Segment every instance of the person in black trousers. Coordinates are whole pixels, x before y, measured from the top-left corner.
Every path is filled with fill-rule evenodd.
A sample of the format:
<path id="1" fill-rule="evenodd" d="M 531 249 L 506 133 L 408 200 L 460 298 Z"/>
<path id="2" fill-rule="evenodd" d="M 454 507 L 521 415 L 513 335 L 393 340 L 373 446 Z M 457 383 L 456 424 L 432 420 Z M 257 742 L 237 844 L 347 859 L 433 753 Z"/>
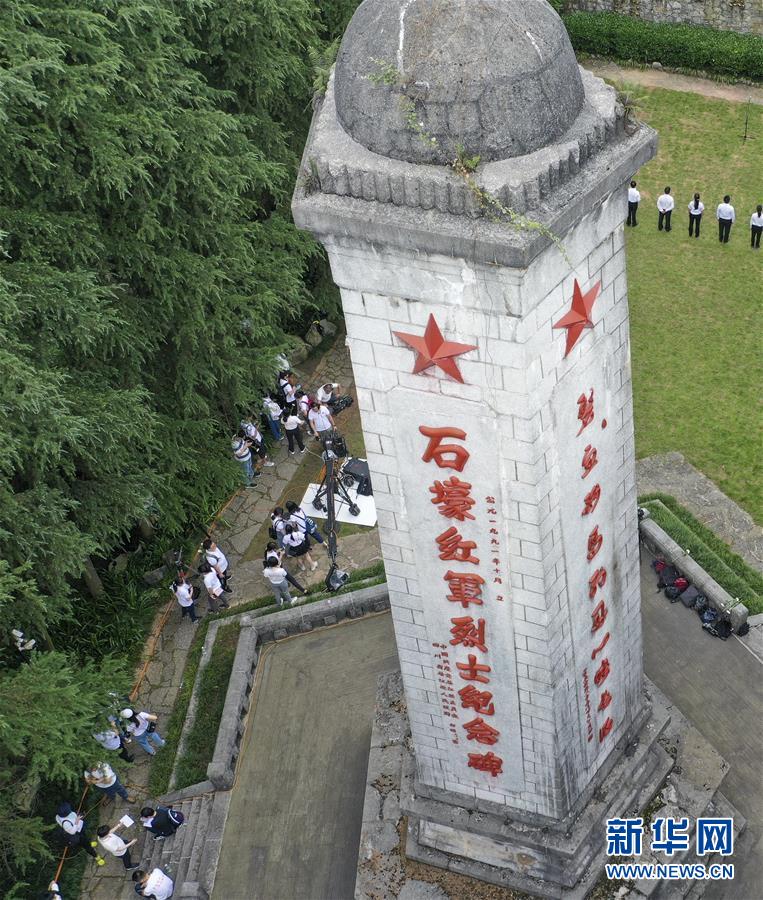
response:
<path id="1" fill-rule="evenodd" d="M 700 230 L 702 214 L 705 208 L 703 203 L 701 202 L 699 193 L 695 193 L 692 202 L 688 205 L 689 213 L 689 237 L 700 238 Z"/>
<path id="2" fill-rule="evenodd" d="M 626 225 L 634 227 L 637 226 L 637 212 L 640 200 L 640 193 L 637 189 L 635 180 L 631 180 L 628 192 L 628 215 Z"/>
<path id="3" fill-rule="evenodd" d="M 763 205 L 759 204 L 756 208 L 756 212 L 752 214 L 750 223 L 751 231 L 751 248 L 756 249 L 760 249 L 761 235 L 763 231 Z"/>
<path id="4" fill-rule="evenodd" d="M 662 232 L 663 228 L 667 232 L 671 232 L 671 218 L 675 203 L 674 199 L 671 195 L 671 188 L 666 186 L 662 195 L 658 198 L 657 205 L 659 214 L 658 219 L 658 230 Z"/>
<path id="5" fill-rule="evenodd" d="M 717 206 L 717 217 L 719 225 L 719 242 L 728 244 L 730 235 L 731 227 L 735 220 L 735 211 L 730 202 L 731 199 L 729 195 L 725 195 L 722 203 Z"/>

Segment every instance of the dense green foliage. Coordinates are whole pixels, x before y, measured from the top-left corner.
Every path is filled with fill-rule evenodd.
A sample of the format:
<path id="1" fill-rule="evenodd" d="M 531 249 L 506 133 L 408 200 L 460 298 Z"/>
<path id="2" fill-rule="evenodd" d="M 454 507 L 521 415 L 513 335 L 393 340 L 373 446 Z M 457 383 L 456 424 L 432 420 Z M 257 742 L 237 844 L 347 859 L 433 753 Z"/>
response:
<path id="1" fill-rule="evenodd" d="M 648 509 L 653 520 L 683 548 L 689 551 L 692 559 L 697 563 L 720 585 L 733 597 L 739 598 L 748 608 L 751 614 L 763 613 L 763 577 L 750 567 L 709 529 L 704 526 L 671 496 L 659 493 L 654 493 L 639 497 L 639 503 Z"/>
<path id="2" fill-rule="evenodd" d="M 312 59 L 343 29 L 354 3 L 255 0 L 7 0 L 0 17 L 0 494 L 0 673 L 0 881 L 8 887 L 45 851 L 39 807 L 49 778 L 75 790 L 84 760 L 95 747 L 88 735 L 120 678 L 106 653 L 129 659 L 154 611 L 156 596 L 135 587 L 138 571 L 156 565 L 156 548 L 145 547 L 135 569 L 120 577 L 107 574 L 107 564 L 122 546 L 138 546 L 137 522 L 152 518 L 165 545 L 207 517 L 239 477 L 227 442 L 242 413 L 260 408 L 263 389 L 271 383 L 276 357 L 323 296 L 325 277 L 315 243 L 291 224 L 288 204 L 311 111 Z M 34 738 L 18 725 L 10 693 L 40 699 Z M 28 666 L 14 647 L 11 627 L 38 641 Z"/>
<path id="3" fill-rule="evenodd" d="M 664 66 L 704 71 L 722 76 L 751 79 L 763 79 L 763 38 L 749 34 L 741 34 L 704 27 L 667 23 L 654 23 L 614 13 L 596 13 L 574 12 L 563 17 L 575 51 L 641 63 L 659 62 Z"/>

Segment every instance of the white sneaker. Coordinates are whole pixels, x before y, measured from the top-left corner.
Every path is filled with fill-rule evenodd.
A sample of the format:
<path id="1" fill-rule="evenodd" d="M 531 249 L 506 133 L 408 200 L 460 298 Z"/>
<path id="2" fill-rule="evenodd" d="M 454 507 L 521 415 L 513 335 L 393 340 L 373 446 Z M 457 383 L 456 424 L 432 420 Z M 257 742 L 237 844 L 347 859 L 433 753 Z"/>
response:
<path id="1" fill-rule="evenodd" d="M 290 450 L 288 451 L 288 455 L 294 455 L 294 452 L 296 451 Z"/>
<path id="2" fill-rule="evenodd" d="M 271 461 L 267 461 L 263 463 L 264 468 L 265 467 L 272 467 L 276 464 L 275 463 Z"/>
<path id="3" fill-rule="evenodd" d="M 315 563 L 314 561 L 311 567 L 311 571 L 315 571 L 316 570 L 318 566 L 318 562 L 316 561 Z"/>

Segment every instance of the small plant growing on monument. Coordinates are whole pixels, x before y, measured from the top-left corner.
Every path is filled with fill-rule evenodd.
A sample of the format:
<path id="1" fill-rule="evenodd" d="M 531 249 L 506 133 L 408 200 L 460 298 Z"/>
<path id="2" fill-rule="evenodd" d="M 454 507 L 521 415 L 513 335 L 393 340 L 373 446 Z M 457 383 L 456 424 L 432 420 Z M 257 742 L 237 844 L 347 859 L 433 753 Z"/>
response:
<path id="1" fill-rule="evenodd" d="M 639 121 L 636 111 L 643 105 L 643 96 L 637 94 L 637 89 L 631 84 L 626 82 L 622 82 L 616 85 L 616 98 L 618 103 L 623 107 L 624 113 L 624 121 L 626 129 L 630 134 L 639 127 Z"/>
<path id="2" fill-rule="evenodd" d="M 396 66 L 385 60 L 375 58 L 371 58 L 371 62 L 377 67 L 377 72 L 371 73 L 367 75 L 368 80 L 375 84 L 383 84 L 389 86 L 394 86 L 400 84 L 400 74 Z"/>
<path id="3" fill-rule="evenodd" d="M 313 70 L 313 80 L 312 84 L 313 96 L 313 105 L 325 96 L 332 68 L 336 60 L 340 44 L 341 38 L 337 38 L 321 50 L 312 47 L 308 48 L 308 57 Z"/>
<path id="4" fill-rule="evenodd" d="M 452 164 L 454 170 L 459 174 L 471 174 L 475 172 L 480 163 L 481 159 L 481 155 L 468 156 L 464 145 L 458 144 L 456 147 L 456 158 Z"/>

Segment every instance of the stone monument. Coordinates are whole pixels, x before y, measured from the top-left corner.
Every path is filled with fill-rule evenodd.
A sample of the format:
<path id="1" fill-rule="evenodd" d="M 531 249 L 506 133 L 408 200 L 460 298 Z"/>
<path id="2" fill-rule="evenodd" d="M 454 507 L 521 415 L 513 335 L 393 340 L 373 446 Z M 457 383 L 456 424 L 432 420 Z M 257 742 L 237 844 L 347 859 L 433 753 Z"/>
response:
<path id="1" fill-rule="evenodd" d="M 638 545 L 627 290 L 623 236 L 627 181 L 656 152 L 655 132 L 628 120 L 612 88 L 578 66 L 560 17 L 542 0 L 364 0 L 349 25 L 324 99 L 316 110 L 293 203 L 294 221 L 324 243 L 341 293 L 373 487 L 413 742 L 414 776 L 403 806 L 409 815 L 408 855 L 434 863 L 456 858 L 459 870 L 550 896 L 576 887 L 601 849 L 604 819 L 644 805 L 669 771 L 671 761 L 656 742 L 662 726 L 643 699 Z"/>

